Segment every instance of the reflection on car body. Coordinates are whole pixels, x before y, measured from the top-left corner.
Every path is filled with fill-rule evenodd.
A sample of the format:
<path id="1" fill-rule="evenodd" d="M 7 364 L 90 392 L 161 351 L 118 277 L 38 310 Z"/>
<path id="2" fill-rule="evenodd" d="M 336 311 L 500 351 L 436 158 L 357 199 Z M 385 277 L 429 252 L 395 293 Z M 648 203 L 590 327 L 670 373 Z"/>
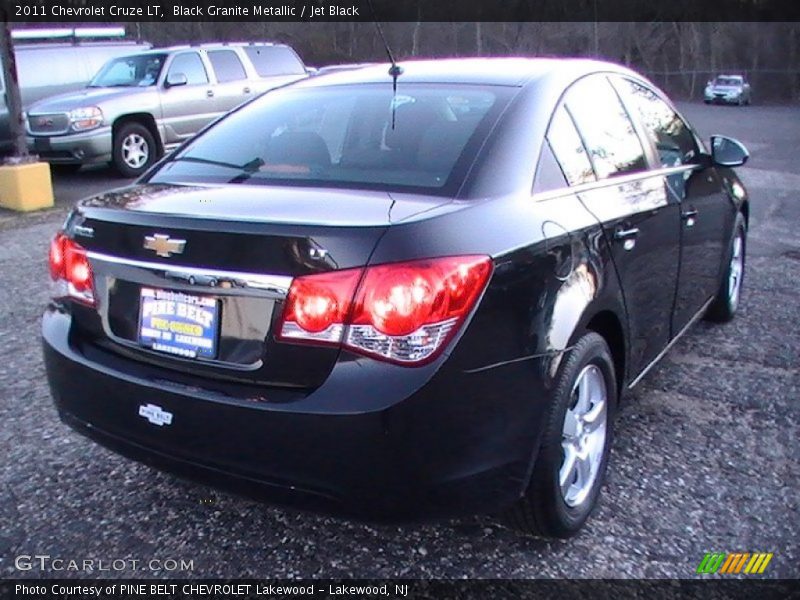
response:
<path id="1" fill-rule="evenodd" d="M 690 325 L 702 316 L 724 322 L 737 312 L 743 274 L 749 199 L 732 169 L 747 159 L 746 149 L 731 139 L 716 137 L 709 151 L 666 97 L 638 74 L 611 64 L 586 60 L 466 59 L 404 63 L 395 91 L 386 65 L 310 78 L 275 91 L 231 113 L 170 156 L 131 187 L 102 194 L 79 204 L 53 242 L 49 265 L 58 290 L 43 319 L 44 352 L 50 386 L 62 419 L 80 432 L 128 456 L 166 469 L 274 501 L 369 517 L 409 517 L 506 510 L 512 523 L 524 531 L 562 537 L 576 533 L 597 502 L 613 436 L 613 418 L 621 393 L 638 382 Z M 171 417 L 169 425 L 138 416 L 145 401 Z M 144 242 L 157 236 L 182 243 L 166 256 Z M 202 305 L 207 314 L 203 323 L 190 322 L 188 306 Z M 142 314 L 159 297 L 157 323 Z M 80 236 L 77 227 L 92 227 L 93 237 Z"/>

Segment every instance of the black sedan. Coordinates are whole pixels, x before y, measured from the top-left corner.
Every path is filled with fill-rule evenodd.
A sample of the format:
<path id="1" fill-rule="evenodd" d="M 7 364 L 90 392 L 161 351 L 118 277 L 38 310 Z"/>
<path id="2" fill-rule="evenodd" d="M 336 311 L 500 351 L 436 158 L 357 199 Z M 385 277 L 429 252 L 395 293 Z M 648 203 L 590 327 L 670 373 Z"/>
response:
<path id="1" fill-rule="evenodd" d="M 61 419 L 80 432 L 127 456 L 179 474 L 276 502 L 371 518 L 399 519 L 503 510 L 522 531 L 565 538 L 579 530 L 597 501 L 607 464 L 618 401 L 699 317 L 726 322 L 736 313 L 742 284 L 749 205 L 745 190 L 730 167 L 744 164 L 748 153 L 737 141 L 716 135 L 708 149 L 663 93 L 632 70 L 588 60 L 482 59 L 407 62 L 394 70 L 385 65 L 313 78 L 269 93 L 238 109 L 168 156 L 133 186 L 87 199 L 76 207 L 51 245 L 50 267 L 56 293 L 43 318 L 43 344 L 49 382 Z"/>

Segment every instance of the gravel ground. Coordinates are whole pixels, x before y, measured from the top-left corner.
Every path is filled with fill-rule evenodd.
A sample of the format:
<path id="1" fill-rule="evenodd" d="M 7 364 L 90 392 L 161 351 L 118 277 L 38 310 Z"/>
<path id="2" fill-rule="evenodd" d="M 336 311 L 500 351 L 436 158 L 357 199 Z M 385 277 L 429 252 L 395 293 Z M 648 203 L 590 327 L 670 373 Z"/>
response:
<path id="1" fill-rule="evenodd" d="M 599 507 L 583 532 L 572 540 L 555 542 L 520 537 L 486 516 L 404 527 L 369 525 L 273 508 L 179 480 L 116 456 L 72 432 L 58 421 L 45 383 L 39 343 L 39 318 L 49 290 L 45 256 L 50 236 L 77 197 L 121 184 L 101 169 L 56 180 L 57 208 L 34 216 L 0 215 L 0 420 L 0 577 L 89 576 L 93 574 L 14 569 L 15 556 L 41 554 L 68 559 L 136 559 L 140 567 L 152 559 L 193 560 L 193 571 L 131 570 L 105 572 L 103 576 L 403 577 L 490 578 L 571 577 L 691 577 L 705 551 L 774 551 L 766 577 L 800 577 L 800 512 L 798 508 L 800 397 L 800 302 L 799 163 L 800 109 L 793 107 L 710 107 L 691 103 L 682 107 L 704 136 L 722 131 L 746 142 L 754 157 L 741 172 L 753 199 L 747 278 L 740 315 L 728 326 L 698 325 L 626 399 L 620 411 L 610 472 Z"/>

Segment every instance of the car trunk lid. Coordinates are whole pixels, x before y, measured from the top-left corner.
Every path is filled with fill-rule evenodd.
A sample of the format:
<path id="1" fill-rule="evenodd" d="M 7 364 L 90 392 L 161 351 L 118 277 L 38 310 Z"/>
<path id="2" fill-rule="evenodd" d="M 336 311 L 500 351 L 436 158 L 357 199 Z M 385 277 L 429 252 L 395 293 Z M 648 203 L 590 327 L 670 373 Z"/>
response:
<path id="1" fill-rule="evenodd" d="M 75 311 L 76 325 L 98 345 L 143 361 L 198 375 L 206 380 L 224 380 L 312 389 L 324 381 L 338 357 L 339 349 L 276 342 L 273 329 L 283 309 L 283 303 L 294 276 L 364 266 L 384 231 L 395 219 L 407 219 L 447 202 L 423 197 L 392 198 L 385 192 L 336 191 L 248 186 L 209 187 L 165 185 L 141 185 L 109 192 L 83 201 L 69 219 L 66 232 L 87 250 L 93 273 L 97 304 L 96 311 Z"/>

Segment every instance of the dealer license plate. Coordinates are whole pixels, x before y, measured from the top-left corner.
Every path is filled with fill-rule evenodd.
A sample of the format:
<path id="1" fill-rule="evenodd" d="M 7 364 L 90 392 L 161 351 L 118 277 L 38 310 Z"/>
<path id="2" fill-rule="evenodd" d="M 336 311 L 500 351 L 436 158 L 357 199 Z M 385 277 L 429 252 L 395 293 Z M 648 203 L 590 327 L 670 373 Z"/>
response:
<path id="1" fill-rule="evenodd" d="M 213 358 L 217 355 L 219 311 L 219 302 L 214 298 L 192 295 L 159 289 L 141 288 L 140 297 L 139 342 L 142 346 L 158 351 L 189 358 Z"/>

